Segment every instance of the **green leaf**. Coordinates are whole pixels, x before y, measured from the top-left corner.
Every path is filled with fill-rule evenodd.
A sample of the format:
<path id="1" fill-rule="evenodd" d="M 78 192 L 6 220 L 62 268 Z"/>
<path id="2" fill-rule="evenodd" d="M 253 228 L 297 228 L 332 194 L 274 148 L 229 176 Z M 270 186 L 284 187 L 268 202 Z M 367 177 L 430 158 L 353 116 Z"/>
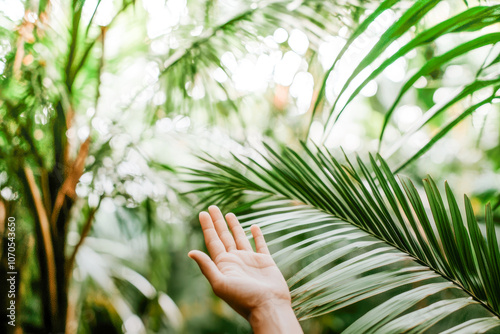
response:
<path id="1" fill-rule="evenodd" d="M 474 301 L 468 298 L 456 298 L 458 299 L 442 300 L 423 308 L 405 315 L 387 324 L 379 329 L 376 333 L 396 334 L 403 333 L 421 333 L 426 331 L 433 325 L 447 316 L 462 308 L 475 303 Z"/>
<path id="2" fill-rule="evenodd" d="M 339 116 L 351 101 L 353 100 L 370 81 L 374 79 L 398 59 L 402 57 L 412 50 L 422 45 L 429 44 L 445 34 L 477 30 L 496 23 L 500 21 L 500 5 L 490 7 L 482 6 L 473 7 L 434 26 L 417 35 L 408 42 L 387 59 L 370 74 L 353 92 L 344 104 L 339 112 Z"/>
<path id="3" fill-rule="evenodd" d="M 406 81 L 392 105 L 386 113 L 384 119 L 384 121 L 379 138 L 381 142 L 388 123 L 397 105 L 403 96 L 419 78 L 430 73 L 432 71 L 438 68 L 452 59 L 476 49 L 487 45 L 494 44 L 500 41 L 500 33 L 491 33 L 479 37 L 464 43 L 441 55 L 432 58 L 413 75 Z"/>
<path id="4" fill-rule="evenodd" d="M 425 153 L 432 148 L 434 144 L 442 138 L 459 123 L 468 116 L 481 106 L 492 102 L 494 98 L 494 94 L 469 107 L 465 110 L 458 116 L 447 124 L 436 134 L 432 137 L 430 141 L 409 158 L 406 161 L 396 168 L 396 172 L 403 170 L 406 167 Z"/>
<path id="5" fill-rule="evenodd" d="M 355 40 L 368 28 L 371 23 L 385 11 L 391 7 L 399 1 L 397 0 L 384 0 L 376 9 L 376 10 L 367 17 L 355 30 L 351 35 L 344 45 L 331 66 L 324 76 L 322 84 L 313 108 L 306 138 L 306 140 L 309 136 L 309 132 L 319 106 L 324 95 L 328 78 L 337 63 L 342 57 Z"/>
<path id="6" fill-rule="evenodd" d="M 493 328 L 500 326 L 500 323 L 494 319 L 488 317 L 482 318 L 471 319 L 454 327 L 442 332 L 442 334 L 467 334 L 472 332 L 477 333 L 483 333 Z"/>
<path id="7" fill-rule="evenodd" d="M 413 306 L 426 297 L 432 295 L 445 289 L 455 288 L 451 283 L 435 283 L 416 288 L 392 298 L 386 301 L 367 313 L 356 321 L 343 332 L 343 334 L 349 334 L 373 332 L 398 316 L 402 312 Z"/>
<path id="8" fill-rule="evenodd" d="M 361 61 L 351 74 L 339 93 L 331 109 L 325 124 L 325 133 L 324 138 L 327 137 L 331 127 L 330 122 L 333 117 L 335 108 L 341 96 L 345 91 L 357 75 L 379 57 L 391 43 L 400 37 L 419 21 L 423 16 L 439 3 L 439 0 L 422 0 L 414 3 L 407 11 L 380 36 L 379 40 L 366 56 Z M 333 122 L 334 123 L 338 120 L 340 113 L 337 113 Z"/>

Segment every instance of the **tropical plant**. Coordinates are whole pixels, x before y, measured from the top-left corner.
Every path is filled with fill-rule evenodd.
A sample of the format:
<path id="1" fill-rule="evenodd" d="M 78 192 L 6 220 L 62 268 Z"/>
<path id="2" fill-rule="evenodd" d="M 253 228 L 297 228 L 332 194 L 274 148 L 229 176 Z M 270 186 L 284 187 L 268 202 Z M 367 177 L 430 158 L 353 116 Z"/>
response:
<path id="1" fill-rule="evenodd" d="M 285 147 L 277 152 L 267 146 L 267 152 L 243 157 L 234 155 L 237 165 L 202 159 L 216 168 L 211 170 L 191 169 L 196 184 L 202 184 L 195 192 L 204 194 L 202 202 L 219 203 L 240 212 L 253 211 L 242 218 L 247 226 L 258 223 L 280 249 L 273 253 L 279 266 L 291 274 L 289 280 L 296 312 L 301 319 L 307 319 L 358 304 L 377 296 L 376 307 L 354 322 L 345 331 L 349 333 L 388 333 L 438 331 L 467 333 L 499 330 L 498 290 L 495 283 L 499 278 L 499 248 L 491 206 L 487 203 L 485 217 L 487 238 L 483 237 L 469 199 L 465 196 L 465 217 L 461 212 L 452 192 L 446 183 L 447 208 L 435 182 L 429 177 L 423 183 L 432 218 L 413 183 L 407 177 L 401 177 L 399 182 L 382 157 L 370 158 L 369 168 L 360 158 L 356 169 L 346 157 L 346 164 L 339 163 L 331 151 L 317 147 L 313 150 L 303 143 L 297 151 Z M 426 125 L 435 123 L 432 137 L 415 152 L 404 152 L 397 157 L 406 159 L 396 168 L 397 172 L 412 164 L 462 121 L 480 107 L 498 101 L 499 78 L 497 49 L 493 47 L 499 40 L 498 31 L 486 29 L 499 21 L 498 5 L 470 7 L 429 27 L 422 23 L 427 15 L 441 1 L 418 1 L 413 3 L 385 28 L 379 39 L 360 57 L 360 61 L 341 83 L 335 97 L 328 100 L 328 84 L 338 77 L 358 38 L 371 29 L 381 16 L 404 2 L 387 0 L 383 2 L 366 17 L 353 32 L 331 64 L 321 84 L 319 94 L 314 104 L 307 138 L 316 119 L 323 124 L 325 129 L 314 140 L 324 143 L 336 133 L 331 131 L 344 112 L 356 113 L 355 108 L 347 111 L 347 107 L 371 81 L 414 49 L 429 46 L 437 40 L 457 33 L 467 37 L 438 55 L 429 57 L 403 84 L 394 101 L 390 103 L 384 116 L 379 135 L 378 151 L 389 157 L 402 148 L 406 150 L 405 141 Z M 398 103 L 420 78 L 434 80 L 440 76 L 435 74 L 447 63 L 489 44 L 490 50 L 470 81 L 458 86 L 450 97 L 436 103 L 402 135 L 399 141 L 384 149 L 382 140 Z M 442 115 L 452 107 L 462 109 L 450 119 Z M 405 40 L 400 38 L 411 32 L 412 38 Z M 388 54 L 386 48 L 397 43 Z M 460 290 L 461 294 L 454 294 L 449 290 Z M 471 102 L 462 101 L 469 96 Z"/>
<path id="2" fill-rule="evenodd" d="M 432 44 L 439 38 L 448 37 L 452 34 L 479 32 L 479 34 L 471 34 L 465 42 L 456 44 L 444 53 L 429 59 L 405 81 L 395 99 L 385 113 L 379 137 L 378 147 L 380 151 L 386 129 L 396 108 L 404 96 L 419 79 L 427 77 L 432 79 L 440 68 L 461 56 L 488 45 L 492 46 L 500 41 L 500 34 L 496 31 L 482 33 L 489 27 L 500 21 L 500 5 L 482 6 L 473 6 L 429 27 L 422 25 L 424 28 L 407 41 L 402 40 L 392 52 L 387 54 L 386 50 L 392 43 L 396 43 L 405 34 L 415 28 L 440 1 L 432 0 L 425 0 L 416 2 L 386 29 L 372 48 L 367 52 L 342 85 L 328 112 L 324 126 L 323 143 L 330 134 L 333 127 L 352 100 L 373 80 L 392 65 L 416 48 Z M 436 104 L 406 132 L 399 142 L 393 144 L 388 150 L 388 155 L 393 154 L 412 135 L 458 102 L 480 91 L 486 92 L 482 97 L 467 107 L 455 117 L 441 127 L 425 145 L 407 159 L 397 170 L 401 170 L 429 150 L 436 142 L 442 138 L 456 125 L 480 107 L 493 101 L 497 96 L 500 77 L 497 66 L 500 59 L 497 51 L 492 47 L 470 82 L 457 87 L 452 95 Z M 381 15 L 401 1 L 393 0 L 386 0 L 355 29 L 333 62 L 323 80 L 318 98 L 315 102 L 312 114 L 311 123 L 323 99 L 327 83 L 336 66 L 356 40 L 372 26 Z"/>
<path id="3" fill-rule="evenodd" d="M 292 8 L 289 1 L 265 3 L 260 6 L 238 3 L 234 12 L 208 1 L 188 4 L 192 13 L 187 22 L 179 22 L 187 3 L 170 3 L 164 14 L 171 14 L 167 29 L 146 34 L 146 23 L 158 8 L 165 9 L 162 3 L 144 1 L 144 11 L 133 1 L 75 1 L 64 2 L 37 1 L 17 2 L 10 13 L 17 17 L 21 5 L 21 15 L 15 19 L 1 16 L 0 128 L 1 186 L 0 205 L 2 233 L 1 250 L 2 278 L 7 274 L 6 227 L 8 217 L 18 217 L 18 252 L 19 292 L 16 299 L 23 327 L 30 331 L 71 332 L 78 330 L 80 316 L 104 313 L 104 323 L 144 330 L 146 322 L 159 329 L 173 327 L 163 316 L 171 318 L 162 303 L 168 297 L 143 276 L 150 278 L 165 291 L 166 267 L 149 271 L 143 265 L 148 262 L 136 254 L 154 255 L 156 247 L 165 250 L 164 242 L 151 236 L 160 231 L 153 211 L 167 191 L 174 193 L 172 203 L 177 201 L 174 189 L 159 189 L 151 184 L 165 183 L 165 176 L 159 183 L 155 169 L 173 171 L 173 167 L 163 161 L 149 162 L 139 147 L 145 136 L 132 137 L 126 124 L 135 124 L 134 115 L 139 115 L 144 128 L 149 128 L 159 118 L 186 113 L 214 118 L 214 112 L 207 113 L 204 107 L 215 94 L 231 94 L 224 85 L 211 85 L 211 70 L 219 68 L 224 47 L 230 46 L 235 52 L 244 49 L 240 43 L 258 40 L 259 35 L 296 17 L 296 22 L 304 24 L 309 35 L 327 32 L 330 19 L 350 6 L 307 1 Z M 104 79 L 122 74 L 130 57 L 148 60 L 151 74 L 141 86 L 115 91 L 116 86 Z M 116 208 L 116 224 L 107 224 L 116 237 L 138 251 L 129 256 L 100 249 L 98 245 L 114 242 L 108 231 L 100 235 L 94 224 L 96 219 L 107 220 L 112 219 L 100 210 L 102 202 Z M 126 44 L 109 47 L 110 37 L 117 28 L 127 32 Z M 235 109 L 238 96 L 221 101 L 223 116 Z M 128 221 L 134 222 L 138 235 L 130 235 Z M 92 331 L 94 322 L 86 322 L 82 330 Z M 140 172 L 130 171 L 131 163 L 143 167 Z M 148 43 L 152 41 L 161 47 L 150 52 Z M 8 305 L 7 294 L 2 294 L 0 305 Z M 15 330 L 2 321 L 2 332 Z M 138 184 L 145 185 L 148 190 L 137 190 Z M 89 270 L 88 258 L 93 259 L 94 266 Z M 200 87 L 206 99 L 197 97 Z M 121 117 L 127 110 L 132 120 Z M 111 118 L 107 109 L 119 115 Z M 150 320 L 150 313 L 156 314 L 156 320 Z"/>
<path id="4" fill-rule="evenodd" d="M 320 143 L 335 135 L 342 114 L 356 114 L 357 107 L 349 109 L 363 90 L 381 78 L 380 74 L 403 61 L 417 68 L 388 107 L 377 96 L 370 100 L 378 110 L 388 110 L 383 117 L 373 117 L 375 126 L 381 125 L 380 142 L 390 132 L 398 104 L 416 90 L 421 108 L 429 110 L 395 142 L 388 147 L 378 144 L 382 156 L 406 161 L 400 167 L 415 166 L 415 161 L 480 106 L 492 106 L 498 99 L 498 36 L 499 4 L 450 2 L 446 17 L 427 19 L 447 1 L 428 0 L 410 1 L 265 1 L 257 2 L 235 1 L 71 1 L 26 1 L 17 22 L 0 16 L 0 218 L 2 275 L 6 273 L 5 226 L 8 216 L 18 216 L 19 258 L 19 289 L 17 305 L 21 305 L 21 321 L 26 331 L 91 331 L 101 323 L 131 330 L 180 330 L 178 309 L 164 292 L 175 294 L 178 280 L 176 266 L 165 254 L 176 256 L 165 239 L 170 240 L 173 229 L 163 227 L 155 211 L 167 207 L 169 222 L 189 215 L 191 204 L 181 205 L 183 186 L 176 185 L 176 162 L 164 158 L 166 146 L 184 150 L 185 133 L 190 121 L 198 126 L 210 124 L 220 131 L 229 128 L 236 140 L 245 142 L 247 131 L 253 136 L 287 140 L 293 146 L 306 136 Z M 327 197 L 321 201 L 325 208 L 307 200 L 310 196 L 319 201 L 318 194 L 301 186 L 286 172 L 279 189 L 289 191 L 288 195 L 323 211 L 296 207 L 284 209 L 291 222 L 304 217 L 304 212 L 330 212 L 334 206 Z M 432 94 L 443 87 L 443 69 L 450 64 L 473 63 L 470 58 L 482 59 L 473 76 L 466 76 L 451 98 L 433 104 Z M 239 65 L 262 61 L 266 77 L 285 69 L 287 80 L 264 78 L 265 88 L 239 87 L 250 79 L 238 72 Z M 411 228 L 403 241 L 417 243 L 402 251 L 422 251 L 427 261 L 456 253 L 437 253 L 436 245 L 425 246 Z M 239 179 L 240 188 L 211 189 L 206 198 L 223 201 L 246 200 L 240 196 L 250 179 Z M 485 294 L 489 287 L 478 277 L 462 287 L 475 293 L 476 301 L 499 312 Z M 405 140 L 426 127 L 433 128 L 432 138 L 415 152 L 406 151 Z M 288 85 L 312 77 L 298 117 L 289 117 L 299 99 Z M 278 27 L 294 32 L 303 42 L 298 49 L 272 37 Z M 360 225 L 369 208 L 339 216 Z M 439 262 L 431 263 L 442 274 L 460 283 L 453 270 Z M 326 194 L 335 193 L 310 173 L 306 180 Z M 256 190 L 273 197 L 278 191 L 252 180 Z M 498 169 L 500 165 L 497 145 L 485 153 Z M 380 208 L 378 226 L 398 211 Z M 223 182 L 230 167 L 209 176 Z M 337 49 L 337 53 L 321 53 L 324 45 Z M 373 235 L 369 223 L 358 226 Z M 403 270 L 391 275 L 415 277 Z M 122 253 L 119 244 L 127 243 L 129 252 Z M 286 125 L 285 139 L 277 128 Z M 193 143 L 200 145 L 199 133 L 195 133 Z M 373 45 L 358 46 L 367 38 Z M 305 300 L 303 313 L 311 314 Z M 163 138 L 163 130 L 176 133 Z M 154 260 L 161 256 L 164 261 L 160 266 Z M 352 68 L 343 81 L 343 70 Z M 359 64 L 349 65 L 351 59 L 359 59 Z M 328 174 L 316 176 L 328 182 Z M 8 302 L 2 293 L 0 306 Z M 102 208 L 113 208 L 113 213 L 103 212 Z M 316 132 L 318 121 L 325 129 Z M 300 247 L 300 238 L 290 238 Z M 248 69 L 242 74 L 255 77 Z M 454 45 L 443 51 L 441 45 Z M 380 205 L 382 198 L 371 199 Z M 332 35 L 345 37 L 331 40 Z M 484 49 L 491 47 L 485 58 Z M 456 112 L 450 119 L 449 110 Z"/>
<path id="5" fill-rule="evenodd" d="M 99 87 L 104 61 L 103 53 L 106 31 L 118 17 L 132 5 L 134 1 L 122 1 L 106 26 L 91 25 L 95 15 L 91 16 L 87 27 L 82 26 L 81 21 L 84 2 L 74 1 L 66 7 L 54 6 L 47 0 L 27 5 L 25 14 L 16 32 L 13 21 L 3 26 L 4 58 L 1 80 L 1 141 L 2 171 L 6 176 L 2 186 L 12 191 L 6 196 L 2 196 L 0 204 L 8 208 L 4 213 L 2 225 L 9 216 L 21 218 L 20 213 L 27 209 L 18 223 L 18 237 L 25 233 L 24 241 L 33 239 L 37 251 L 26 252 L 25 258 L 36 263 L 35 269 L 24 270 L 24 262 L 17 261 L 18 283 L 28 286 L 36 282 L 39 287 L 39 295 L 34 296 L 34 300 L 24 299 L 20 287 L 16 296 L 18 309 L 42 310 L 31 315 L 32 324 L 28 322 L 27 327 L 36 330 L 36 323 L 49 332 L 66 332 L 69 289 L 77 253 L 91 229 L 96 213 L 105 194 L 102 192 L 96 196 L 94 203 L 80 200 L 77 187 L 82 175 L 102 163 L 91 164 L 87 158 L 91 156 L 96 160 L 109 153 L 110 146 L 104 144 L 97 149 L 91 148 L 91 135 L 88 129 L 76 137 L 75 123 L 80 125 L 80 116 L 83 108 L 97 108 L 100 98 Z M 74 244 L 68 249 L 68 234 L 74 222 L 80 228 Z M 55 16 L 68 13 L 68 23 L 54 20 Z M 4 333 L 14 328 L 2 322 Z M 95 86 L 96 90 L 85 89 L 89 84 Z M 61 35 L 60 31 L 65 29 L 70 33 Z M 95 57 L 96 49 L 101 51 L 100 56 Z M 2 305 L 9 301 L 2 296 Z M 18 244 L 18 249 L 22 250 L 24 245 Z M 7 257 L 6 252 L 1 253 L 2 258 Z"/>
<path id="6" fill-rule="evenodd" d="M 236 203 L 246 194 L 256 197 L 252 203 L 252 213 L 242 216 L 245 227 L 259 223 L 265 234 L 274 236 L 269 244 L 284 247 L 272 255 L 286 273 L 305 258 L 307 264 L 288 278 L 294 309 L 300 320 L 325 314 L 391 291 L 395 294 L 367 313 L 347 328 L 344 333 L 415 333 L 424 331 L 454 333 L 484 332 L 500 325 L 500 291 L 497 283 L 500 279 L 500 254 L 491 207 L 487 204 L 485 213 L 486 239 L 482 234 L 468 197 L 464 196 L 465 212 L 464 217 L 449 186 L 445 184 L 447 206 L 434 181 L 429 177 L 423 180 L 426 197 L 431 209 L 432 217 L 426 210 L 422 197 L 408 178 L 400 176 L 398 181 L 384 160 L 379 155 L 376 159 L 371 156 L 369 166 L 358 157 L 356 169 L 348 158 L 343 165 L 327 151 L 318 148 L 314 151 L 304 145 L 305 157 L 286 147 L 279 153 L 267 146 L 268 153 L 246 160 L 235 157 L 240 168 L 208 160 L 214 171 L 192 170 L 196 182 L 205 185 L 196 192 L 207 192 L 207 202 Z M 422 305 L 422 301 L 444 290 L 461 290 L 463 295 L 449 295 Z M 464 309 L 468 310 L 448 323 L 441 322 L 447 317 Z M 299 236 L 304 238 L 299 242 L 292 242 Z M 283 246 L 286 241 L 293 241 L 288 245 Z"/>

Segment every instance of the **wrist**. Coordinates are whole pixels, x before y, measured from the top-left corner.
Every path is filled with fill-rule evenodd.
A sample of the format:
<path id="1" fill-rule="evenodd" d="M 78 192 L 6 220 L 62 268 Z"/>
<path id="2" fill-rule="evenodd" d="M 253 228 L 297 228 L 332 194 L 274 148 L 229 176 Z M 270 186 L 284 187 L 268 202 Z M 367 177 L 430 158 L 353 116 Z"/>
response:
<path id="1" fill-rule="evenodd" d="M 294 334 L 303 333 L 301 328 L 291 306 L 290 301 L 284 300 L 270 300 L 252 310 L 248 318 L 248 320 L 255 334 L 266 333 L 273 333 Z"/>

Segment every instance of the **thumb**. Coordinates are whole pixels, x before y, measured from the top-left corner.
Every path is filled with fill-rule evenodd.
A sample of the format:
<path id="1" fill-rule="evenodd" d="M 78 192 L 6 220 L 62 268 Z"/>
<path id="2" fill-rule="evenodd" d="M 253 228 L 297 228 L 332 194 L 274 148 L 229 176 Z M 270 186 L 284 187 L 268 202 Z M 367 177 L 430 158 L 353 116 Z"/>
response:
<path id="1" fill-rule="evenodd" d="M 213 287 L 214 283 L 221 279 L 221 274 L 219 270 L 215 264 L 208 255 L 203 252 L 197 250 L 193 250 L 188 253 L 188 255 L 191 259 L 195 260 L 201 270 L 203 274 L 208 280 Z"/>

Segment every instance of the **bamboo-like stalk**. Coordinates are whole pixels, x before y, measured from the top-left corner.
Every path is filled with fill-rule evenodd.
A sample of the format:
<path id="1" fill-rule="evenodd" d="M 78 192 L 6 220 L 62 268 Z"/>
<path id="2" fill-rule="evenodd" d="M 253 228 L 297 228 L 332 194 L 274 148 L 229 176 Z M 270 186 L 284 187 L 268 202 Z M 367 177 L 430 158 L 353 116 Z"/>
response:
<path id="1" fill-rule="evenodd" d="M 43 203 L 42 198 L 34 177 L 33 172 L 27 165 L 24 169 L 25 174 L 35 206 L 42 234 L 43 241 L 46 254 L 48 278 L 48 285 L 50 297 L 49 304 L 50 306 L 51 318 L 56 319 L 58 310 L 57 305 L 57 297 L 56 274 L 55 262 L 53 245 L 50 228 L 49 220 Z"/>
<path id="2" fill-rule="evenodd" d="M 73 198 L 75 195 L 75 189 L 78 182 L 84 170 L 85 160 L 87 156 L 89 151 L 90 141 L 90 135 L 81 145 L 78 155 L 75 160 L 71 169 L 70 173 L 63 183 L 58 192 L 55 201 L 50 220 L 50 226 L 55 227 L 61 209 L 64 204 L 65 196 L 69 196 Z"/>
<path id="3" fill-rule="evenodd" d="M 44 204 L 47 212 L 50 212 L 51 208 L 50 187 L 49 183 L 47 170 L 43 168 L 40 168 L 40 176 L 42 195 Z"/>
<path id="4" fill-rule="evenodd" d="M 80 234 L 80 238 L 78 242 L 75 246 L 70 256 L 66 262 L 66 283 L 69 283 L 71 277 L 71 273 L 77 253 L 91 229 L 92 223 L 94 219 L 96 213 L 101 203 L 102 197 L 99 200 L 98 204 L 95 208 L 91 209 L 86 221 L 85 221 L 84 225 Z"/>

